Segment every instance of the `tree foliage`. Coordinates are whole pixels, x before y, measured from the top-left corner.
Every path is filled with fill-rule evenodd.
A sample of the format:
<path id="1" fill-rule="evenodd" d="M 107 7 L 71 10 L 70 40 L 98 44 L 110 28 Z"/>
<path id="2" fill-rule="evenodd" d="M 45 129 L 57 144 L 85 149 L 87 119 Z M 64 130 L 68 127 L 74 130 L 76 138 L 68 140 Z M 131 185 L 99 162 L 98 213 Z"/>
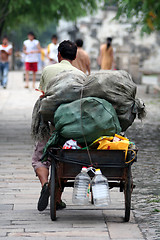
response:
<path id="1" fill-rule="evenodd" d="M 46 47 L 51 41 L 51 37 L 52 35 L 57 33 L 56 30 L 56 26 L 55 22 L 50 22 L 47 24 L 45 24 L 44 28 L 39 27 L 36 23 L 32 22 L 26 23 L 28 22 L 23 22 L 23 23 L 18 25 L 15 30 L 14 27 L 11 31 L 5 32 L 7 35 L 9 39 L 14 45 L 14 50 L 17 51 L 21 51 L 23 47 L 23 41 L 26 40 L 28 32 L 33 31 L 37 39 L 40 41 L 41 47 Z"/>
<path id="2" fill-rule="evenodd" d="M 112 4 L 112 2 L 116 3 L 118 9 L 117 12 L 116 19 L 124 19 L 131 20 L 132 22 L 133 27 L 135 27 L 138 25 L 141 27 L 141 31 L 150 34 L 151 32 L 160 30 L 160 1 L 158 0 L 112 0 L 114 1 L 109 0 L 105 0 L 106 4 Z"/>
<path id="3" fill-rule="evenodd" d="M 28 21 L 28 22 L 32 21 L 38 25 L 43 25 L 50 21 L 54 21 L 58 22 L 59 19 L 64 18 L 67 20 L 76 20 L 77 17 L 83 16 L 88 13 L 92 13 L 97 7 L 98 0 L 65 0 L 1 0 L 0 3 L 0 36 L 5 29 L 13 29 L 11 28 L 17 26 L 21 23 Z"/>

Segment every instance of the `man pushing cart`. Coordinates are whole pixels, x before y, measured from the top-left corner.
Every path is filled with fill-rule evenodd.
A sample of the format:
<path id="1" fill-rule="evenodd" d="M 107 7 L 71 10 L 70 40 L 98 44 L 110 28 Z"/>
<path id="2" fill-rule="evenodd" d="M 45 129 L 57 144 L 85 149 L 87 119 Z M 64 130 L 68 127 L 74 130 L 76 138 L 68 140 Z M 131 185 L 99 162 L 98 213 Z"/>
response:
<path id="1" fill-rule="evenodd" d="M 61 209 L 67 206 L 61 199 L 62 192 L 65 187 L 73 185 L 75 177 L 81 170 L 83 166 L 100 168 L 102 172 L 109 180 L 109 187 L 119 187 L 120 191 L 124 191 L 125 197 L 125 221 L 129 221 L 130 211 L 131 194 L 133 187 L 133 183 L 131 173 L 131 165 L 136 159 L 137 148 L 128 139 L 124 138 L 121 133 L 125 131 L 132 123 L 137 115 L 141 118 L 145 112 L 145 107 L 143 103 L 140 99 L 135 99 L 136 87 L 128 73 L 124 71 L 116 71 L 98 72 L 87 77 L 84 73 L 72 66 L 72 60 L 75 60 L 77 48 L 75 44 L 69 41 L 63 41 L 58 48 L 58 57 L 59 63 L 48 66 L 43 70 L 41 78 L 39 90 L 43 91 L 43 95 L 37 101 L 34 108 L 32 118 L 32 134 L 37 142 L 32 161 L 32 165 L 41 183 L 42 188 L 38 204 L 38 211 L 44 211 L 48 205 L 49 196 L 51 196 L 50 201 L 51 219 L 56 220 L 56 209 Z M 71 139 L 75 140 L 79 146 L 75 149 L 63 149 L 64 143 Z M 50 181 L 48 181 L 50 164 L 51 168 Z"/>

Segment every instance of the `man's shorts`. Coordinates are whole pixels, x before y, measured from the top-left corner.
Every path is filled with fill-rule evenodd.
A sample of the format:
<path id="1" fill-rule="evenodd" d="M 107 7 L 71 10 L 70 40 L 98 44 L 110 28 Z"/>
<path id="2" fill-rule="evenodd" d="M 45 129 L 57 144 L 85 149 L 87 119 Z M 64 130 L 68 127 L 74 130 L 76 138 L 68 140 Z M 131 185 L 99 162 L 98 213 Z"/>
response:
<path id="1" fill-rule="evenodd" d="M 25 69 L 26 71 L 30 71 L 37 72 L 38 68 L 38 63 L 36 62 L 25 62 Z"/>
<path id="2" fill-rule="evenodd" d="M 50 165 L 50 161 L 49 160 L 45 162 L 42 163 L 41 160 L 41 158 L 43 154 L 43 150 L 47 142 L 48 141 L 42 140 L 44 141 L 39 142 L 35 145 L 35 149 L 33 153 L 32 160 L 32 165 L 35 171 L 36 171 L 37 168 L 44 167 L 48 169 L 49 169 Z"/>

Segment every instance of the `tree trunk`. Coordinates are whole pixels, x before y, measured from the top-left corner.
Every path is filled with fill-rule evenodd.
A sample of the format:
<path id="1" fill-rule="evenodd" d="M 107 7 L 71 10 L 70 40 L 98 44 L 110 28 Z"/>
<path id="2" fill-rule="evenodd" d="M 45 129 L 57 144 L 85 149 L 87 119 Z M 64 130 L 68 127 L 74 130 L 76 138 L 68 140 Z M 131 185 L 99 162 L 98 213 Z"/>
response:
<path id="1" fill-rule="evenodd" d="M 8 16 L 9 12 L 9 8 L 10 0 L 1 0 L 0 5 L 0 39 L 2 36 L 3 32 L 7 16 Z"/>
<path id="2" fill-rule="evenodd" d="M 1 39 L 4 27 L 5 21 L 3 21 L 0 25 L 0 39 Z"/>

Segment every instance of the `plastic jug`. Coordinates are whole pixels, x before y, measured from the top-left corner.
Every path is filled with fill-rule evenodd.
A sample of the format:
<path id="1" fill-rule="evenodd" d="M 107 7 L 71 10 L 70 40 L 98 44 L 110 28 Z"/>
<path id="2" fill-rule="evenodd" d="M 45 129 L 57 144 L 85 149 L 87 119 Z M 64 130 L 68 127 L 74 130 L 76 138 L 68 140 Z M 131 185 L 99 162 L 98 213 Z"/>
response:
<path id="1" fill-rule="evenodd" d="M 95 175 L 93 179 L 92 180 L 92 187 L 93 201 L 95 206 L 99 207 L 108 206 L 110 202 L 110 198 L 108 182 L 107 178 L 104 176 L 102 174 L 100 169 L 96 169 Z"/>
<path id="2" fill-rule="evenodd" d="M 76 177 L 75 179 L 73 192 L 72 201 L 74 204 L 83 205 L 87 205 L 89 203 L 89 199 L 90 187 L 91 179 L 88 174 L 87 172 L 87 168 L 85 167 L 83 167 L 81 171 Z"/>

